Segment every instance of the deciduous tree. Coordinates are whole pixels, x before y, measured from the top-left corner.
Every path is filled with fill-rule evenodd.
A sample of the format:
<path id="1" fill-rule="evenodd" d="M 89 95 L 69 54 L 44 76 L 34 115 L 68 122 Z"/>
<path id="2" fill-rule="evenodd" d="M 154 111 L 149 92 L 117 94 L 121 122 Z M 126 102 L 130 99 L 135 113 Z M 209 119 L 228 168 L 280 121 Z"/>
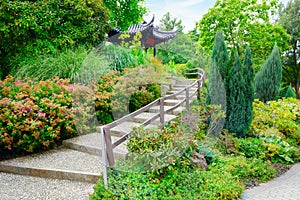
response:
<path id="1" fill-rule="evenodd" d="M 291 36 L 290 41 L 291 48 L 284 53 L 285 59 L 283 63 L 283 80 L 287 83 L 292 85 L 296 92 L 297 98 L 300 99 L 300 93 L 299 89 L 300 85 L 300 0 L 292 0 L 287 3 L 287 6 L 283 8 L 280 12 L 279 24 L 283 26 Z"/>
<path id="2" fill-rule="evenodd" d="M 238 50 L 239 55 L 243 54 L 247 45 L 250 45 L 252 52 L 253 62 L 256 68 L 258 69 L 272 50 L 272 48 L 276 42 L 281 51 L 287 49 L 288 45 L 288 36 L 285 30 L 281 26 L 270 24 L 270 14 L 274 13 L 278 7 L 278 4 L 276 0 L 242 0 L 244 1 L 236 0 L 217 0 L 213 8 L 210 8 L 209 10 L 196 25 L 198 29 L 200 36 L 199 42 L 201 46 L 205 47 L 207 51 L 211 50 L 216 32 L 222 29 L 224 32 L 225 41 L 229 49 L 230 48 L 234 48 Z"/>

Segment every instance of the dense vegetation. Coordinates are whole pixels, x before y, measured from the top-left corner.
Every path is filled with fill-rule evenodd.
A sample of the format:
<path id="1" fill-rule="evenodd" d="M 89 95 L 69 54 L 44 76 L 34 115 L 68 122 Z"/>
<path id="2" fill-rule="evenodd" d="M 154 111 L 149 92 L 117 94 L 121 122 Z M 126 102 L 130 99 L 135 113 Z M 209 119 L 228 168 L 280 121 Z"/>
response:
<path id="1" fill-rule="evenodd" d="M 298 14 L 299 0 L 293 0 L 279 12 L 278 24 L 270 22 L 270 15 L 280 7 L 276 1 L 270 0 L 255 1 L 217 0 L 215 5 L 197 24 L 195 30 L 187 34 L 182 33 L 182 20 L 172 19 L 170 13 L 166 14 L 160 25 L 164 30 L 179 29 L 180 35 L 168 43 L 158 46 L 158 58 L 152 58 L 139 47 L 128 48 L 104 45 L 105 35 L 111 28 L 116 27 L 126 30 L 129 25 L 141 22 L 141 18 L 145 11 L 144 0 L 64 1 L 8 1 L 0 0 L 0 68 L 0 143 L 1 159 L 50 149 L 60 144 L 62 140 L 92 131 L 94 127 L 111 122 L 145 105 L 159 97 L 160 89 L 158 83 L 167 72 L 174 74 L 183 74 L 185 68 L 202 67 L 209 74 L 207 88 L 203 89 L 201 102 L 194 102 L 191 113 L 183 113 L 179 119 L 167 125 L 164 130 L 135 129 L 128 139 L 127 146 L 130 152 L 127 159 L 119 162 L 115 169 L 109 171 L 109 188 L 106 189 L 101 178 L 90 198 L 97 199 L 239 199 L 244 189 L 266 181 L 281 173 L 281 166 L 287 166 L 300 161 L 300 105 L 295 96 L 299 97 L 299 47 Z M 197 164 L 196 159 L 202 161 L 202 165 Z"/>

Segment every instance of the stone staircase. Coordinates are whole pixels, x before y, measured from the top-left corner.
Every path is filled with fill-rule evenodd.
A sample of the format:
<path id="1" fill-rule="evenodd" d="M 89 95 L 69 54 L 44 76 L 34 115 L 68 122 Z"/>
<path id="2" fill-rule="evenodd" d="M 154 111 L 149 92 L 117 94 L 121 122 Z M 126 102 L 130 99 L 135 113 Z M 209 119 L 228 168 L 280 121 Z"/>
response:
<path id="1" fill-rule="evenodd" d="M 102 171 L 102 143 L 100 133 L 90 133 L 92 134 L 83 135 L 63 141 L 63 145 L 59 148 L 38 154 L 16 158 L 0 162 L 0 172 L 13 173 L 17 174 L 35 176 L 47 178 L 63 179 L 86 182 L 95 183 L 99 180 L 99 175 Z M 132 127 L 136 127 L 141 126 L 142 123 L 152 117 L 159 112 L 161 106 L 155 105 L 148 110 L 111 129 L 112 143 L 131 131 Z M 183 79 L 181 80 L 176 80 L 176 84 L 167 92 L 167 96 L 173 94 L 183 89 L 194 82 Z M 164 103 L 164 109 L 166 110 L 179 103 L 181 99 L 185 98 L 185 90 L 183 93 L 171 99 L 166 100 Z M 114 149 L 114 158 L 124 158 L 128 152 L 126 148 L 126 141 Z M 177 117 L 177 115 L 185 109 L 184 104 L 171 112 L 166 114 L 164 118 L 166 124 Z M 145 128 L 156 128 L 160 123 L 160 119 L 156 119 L 149 125 Z M 195 85 L 191 90 L 195 91 L 197 89 Z"/>

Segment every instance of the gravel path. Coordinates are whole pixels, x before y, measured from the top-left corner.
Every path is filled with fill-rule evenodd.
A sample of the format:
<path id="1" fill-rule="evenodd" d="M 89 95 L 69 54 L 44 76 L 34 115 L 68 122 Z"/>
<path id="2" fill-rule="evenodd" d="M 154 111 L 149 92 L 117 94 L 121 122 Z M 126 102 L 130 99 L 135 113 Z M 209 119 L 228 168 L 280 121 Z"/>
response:
<path id="1" fill-rule="evenodd" d="M 94 184 L 78 182 L 64 180 L 50 179 L 35 177 L 16 175 L 14 174 L 0 173 L 0 199 L 3 200 L 88 200 L 89 194 L 93 193 L 93 188 Z"/>

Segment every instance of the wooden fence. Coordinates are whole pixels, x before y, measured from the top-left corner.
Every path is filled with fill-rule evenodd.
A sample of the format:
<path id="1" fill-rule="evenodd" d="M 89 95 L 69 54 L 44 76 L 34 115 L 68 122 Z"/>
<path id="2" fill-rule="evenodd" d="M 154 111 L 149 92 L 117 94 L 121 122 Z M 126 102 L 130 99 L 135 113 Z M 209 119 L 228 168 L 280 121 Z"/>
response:
<path id="1" fill-rule="evenodd" d="M 165 125 L 165 115 L 171 112 L 179 107 L 185 103 L 186 107 L 186 111 L 190 109 L 190 101 L 197 93 L 197 98 L 200 98 L 200 92 L 201 88 L 204 84 L 206 76 L 204 70 L 200 68 L 195 68 L 191 69 L 186 69 L 185 75 L 197 75 L 197 79 L 190 85 L 173 94 L 162 97 L 139 109 L 134 112 L 127 115 L 109 124 L 100 127 L 100 130 L 103 144 L 102 145 L 103 172 L 105 185 L 107 186 L 107 166 L 112 167 L 115 165 L 115 159 L 113 153 L 113 149 L 123 143 L 128 137 L 129 133 L 126 134 L 112 144 L 111 129 L 127 121 L 148 110 L 153 106 L 160 105 L 159 113 L 156 114 L 141 124 L 141 125 L 146 126 L 150 124 L 155 120 L 159 118 L 161 127 L 162 129 Z M 164 101 L 166 100 L 175 98 L 176 96 L 185 94 L 185 98 L 184 98 L 178 103 L 165 111 L 164 107 Z M 197 85 L 197 89 L 190 93 L 190 89 Z"/>

